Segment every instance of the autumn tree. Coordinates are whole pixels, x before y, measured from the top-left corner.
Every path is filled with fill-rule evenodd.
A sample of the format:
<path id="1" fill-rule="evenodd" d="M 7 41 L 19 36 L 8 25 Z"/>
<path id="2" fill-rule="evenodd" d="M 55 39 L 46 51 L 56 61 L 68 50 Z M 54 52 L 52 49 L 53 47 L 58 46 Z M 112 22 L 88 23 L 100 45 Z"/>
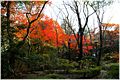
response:
<path id="1" fill-rule="evenodd" d="M 66 16 L 66 25 L 67 23 L 70 29 L 71 29 L 73 33 L 77 43 L 79 51 L 79 60 L 82 58 L 83 54 L 83 37 L 86 26 L 87 26 L 89 17 L 95 12 L 95 11 L 91 13 L 90 14 L 88 10 L 88 6 L 89 6 L 87 1 L 79 2 L 81 1 L 76 1 L 74 0 L 73 3 L 73 4 L 64 3 L 65 8 L 68 16 Z M 76 14 L 76 17 L 73 17 L 77 19 L 78 24 L 78 28 L 77 35 L 74 34 L 76 34 L 73 28 L 70 24 L 73 24 L 71 23 L 70 22 L 70 18 L 68 17 L 70 17 L 68 9 L 70 8 L 72 12 Z M 83 18 L 82 17 L 80 10 L 81 8 L 85 14 L 84 15 L 88 13 L 88 16 L 87 14 L 85 20 L 81 19 Z M 80 7 L 80 5 L 84 5 L 86 7 Z M 84 23 L 83 25 L 82 20 L 84 21 Z M 84 12 L 85 9 L 86 12 Z"/>
<path id="2" fill-rule="evenodd" d="M 1 46 L 4 47 L 9 46 L 5 49 L 4 49 L 3 53 L 7 53 L 2 56 L 5 56 L 6 54 L 6 59 L 8 59 L 6 64 L 10 66 L 8 66 L 9 70 L 7 71 L 9 71 L 15 75 L 14 68 L 15 59 L 18 57 L 15 57 L 21 53 L 19 51 L 20 49 L 24 44 L 26 40 L 26 39 L 28 36 L 30 31 L 29 28 L 30 28 L 32 23 L 36 21 L 40 16 L 45 6 L 48 1 L 41 1 L 43 2 L 39 1 L 35 2 L 33 1 L 29 2 L 29 1 L 2 1 L 1 4 L 1 12 L 2 16 L 6 22 L 6 24 L 5 22 L 3 26 L 2 24 L 2 28 L 5 27 L 4 30 L 5 33 L 6 31 L 5 35 L 7 32 L 7 36 L 6 34 L 8 40 L 3 39 L 4 38 L 5 38 L 3 34 L 2 36 L 2 41 L 5 41 L 4 44 L 6 46 Z M 16 31 L 20 29 L 17 28 L 18 25 L 22 25 L 21 24 L 27 24 L 26 29 L 26 34 L 23 39 L 22 41 L 18 42 L 15 40 L 16 38 L 17 37 L 13 36 Z M 33 16 L 35 17 L 31 20 L 28 18 L 30 17 Z M 19 23 L 17 20 L 17 19 L 21 20 Z M 23 23 L 21 21 L 24 19 Z M 24 16 L 26 13 L 26 17 Z M 7 45 L 6 42 L 7 41 L 8 41 Z M 4 61 L 2 61 L 3 63 L 4 65 Z M 1 67 L 4 68 L 4 67 L 5 66 Z M 4 73 L 4 71 L 1 72 Z M 9 73 L 8 76 L 10 75 Z M 5 18 L 6 16 L 6 20 Z M 19 44 L 16 44 L 17 43 Z"/>
<path id="3" fill-rule="evenodd" d="M 103 44 L 103 40 L 102 35 L 103 37 L 102 32 L 102 25 L 103 21 L 104 17 L 103 19 L 105 11 L 105 7 L 111 4 L 113 2 L 111 1 L 94 1 L 90 3 L 89 2 L 90 7 L 95 11 L 97 12 L 95 12 L 96 16 L 96 17 L 98 21 L 99 32 L 100 32 L 99 36 L 100 38 L 99 39 L 100 43 L 100 47 L 98 56 L 98 60 L 97 65 L 101 65 L 100 64 L 101 57 Z"/>
<path id="4" fill-rule="evenodd" d="M 32 43 L 35 44 L 38 42 L 34 41 L 34 39 L 40 39 L 42 41 L 43 45 L 48 45 L 56 47 L 59 46 L 59 47 L 62 46 L 62 43 L 65 39 L 65 34 L 63 30 L 58 23 L 51 18 L 47 17 L 49 16 L 45 16 L 42 18 L 41 19 L 45 18 L 43 19 L 45 20 L 38 20 L 32 25 L 30 29 L 31 31 L 29 34 L 29 38 L 30 38 Z M 25 33 L 25 30 L 23 29 L 21 30 L 17 33 L 16 34 L 17 38 L 18 37 L 21 41 Z M 58 36 L 58 43 L 56 43 L 57 37 L 56 39 L 56 35 Z M 56 30 L 57 30 L 57 34 L 56 34 Z"/>
<path id="5" fill-rule="evenodd" d="M 112 46 L 110 45 L 114 46 L 112 45 L 116 43 L 113 43 L 118 40 L 119 28 L 119 24 L 109 23 L 103 23 L 102 26 L 102 31 L 104 43 L 102 44 L 105 46 Z"/>

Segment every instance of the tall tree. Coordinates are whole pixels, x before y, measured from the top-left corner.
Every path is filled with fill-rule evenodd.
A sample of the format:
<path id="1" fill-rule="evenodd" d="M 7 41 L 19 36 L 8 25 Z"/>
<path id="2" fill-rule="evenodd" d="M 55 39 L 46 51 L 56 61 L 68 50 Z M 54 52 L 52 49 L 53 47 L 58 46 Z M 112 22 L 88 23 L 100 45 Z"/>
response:
<path id="1" fill-rule="evenodd" d="M 34 23 L 39 17 L 40 19 L 40 16 L 45 6 L 48 1 L 34 1 L 36 2 L 32 1 L 31 2 L 29 1 L 5 1 L 1 2 L 2 7 L 1 5 L 2 15 L 4 17 L 6 17 L 6 23 L 3 24 L 7 24 L 2 26 L 3 27 L 5 26 L 6 29 L 5 29 L 7 33 L 8 42 L 7 47 L 9 44 L 9 48 L 5 49 L 3 53 L 7 53 L 1 56 L 6 56 L 7 61 L 6 64 L 10 66 L 7 67 L 9 68 L 8 71 L 10 70 L 15 76 L 14 67 L 15 61 L 17 57 L 18 54 L 19 56 L 20 51 L 19 51 L 22 46 L 23 46 L 25 42 L 27 37 L 28 37 L 30 30 L 29 30 L 33 22 Z M 13 28 L 17 30 L 16 27 L 17 29 L 16 25 L 21 24 L 22 24 L 21 21 L 19 23 L 17 19 L 17 18 L 20 19 L 20 20 L 24 19 L 25 19 L 25 22 L 22 23 L 28 24 L 26 30 L 27 28 L 26 33 L 26 35 L 24 37 L 22 41 L 18 42 L 18 44 L 14 45 L 13 42 L 14 44 L 15 40 L 16 37 L 11 36 L 14 35 L 15 32 L 12 31 L 12 27 Z M 36 17 L 31 20 L 29 18 L 30 17 L 32 16 Z M 26 14 L 26 17 L 23 16 L 25 15 L 23 14 Z M 19 17 L 16 18 L 16 16 L 20 16 Z M 5 67 L 3 66 L 4 67 L 3 69 L 3 71 Z M 4 61 L 3 64 L 5 64 Z M 4 72 L 5 71 L 1 72 L 4 73 Z M 25 17 L 26 19 L 27 17 L 27 20 L 26 20 Z M 5 35 L 1 35 L 3 36 Z M 5 37 L 1 37 L 3 38 Z"/>
<path id="2" fill-rule="evenodd" d="M 86 26 L 87 26 L 89 17 L 93 14 L 94 14 L 95 11 L 91 13 L 90 14 L 88 8 L 89 4 L 88 6 L 88 1 L 81 1 L 83 2 L 79 1 L 75 1 L 75 0 L 73 2 L 73 4 L 69 4 L 65 3 L 65 8 L 68 15 L 67 18 L 67 23 L 70 25 L 68 25 L 73 32 L 76 39 L 79 51 L 79 59 L 80 61 L 83 55 L 83 37 Z M 78 27 L 77 36 L 75 35 L 75 31 L 73 30 L 71 25 L 70 24 L 68 16 L 69 17 L 70 16 L 66 6 L 68 6 L 73 12 L 74 14 L 75 12 L 78 23 Z M 83 11 L 85 18 L 84 24 L 82 24 L 82 19 L 83 21 L 82 16 L 80 10 L 83 9 Z M 81 7 L 80 5 L 84 5 L 86 7 Z"/>
<path id="3" fill-rule="evenodd" d="M 103 44 L 102 33 L 102 25 L 103 21 L 104 17 L 103 19 L 105 11 L 105 6 L 109 5 L 113 2 L 111 1 L 107 1 L 103 0 L 101 1 L 94 1 L 89 4 L 91 8 L 95 11 L 97 11 L 95 13 L 98 21 L 98 25 L 100 33 L 99 35 L 100 39 L 99 37 L 100 45 L 100 47 L 98 56 L 98 60 L 97 64 L 99 67 L 101 58 Z"/>

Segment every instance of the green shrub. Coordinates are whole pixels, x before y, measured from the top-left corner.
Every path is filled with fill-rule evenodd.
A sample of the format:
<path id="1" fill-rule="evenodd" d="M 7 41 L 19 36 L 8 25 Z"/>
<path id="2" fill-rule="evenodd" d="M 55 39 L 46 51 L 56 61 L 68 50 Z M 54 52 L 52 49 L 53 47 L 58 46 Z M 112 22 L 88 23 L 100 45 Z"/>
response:
<path id="1" fill-rule="evenodd" d="M 107 78 L 114 79 L 118 79 L 119 77 L 119 64 L 117 63 L 112 63 L 107 65 L 109 68 L 107 74 Z"/>
<path id="2" fill-rule="evenodd" d="M 80 70 L 75 69 L 73 70 L 69 70 L 70 73 L 79 73 L 77 74 L 82 73 L 89 73 L 87 72 L 92 73 L 97 72 L 101 70 L 101 67 L 94 67 L 96 68 L 92 68 Z"/>
<path id="3" fill-rule="evenodd" d="M 111 70 L 111 67 L 114 66 L 118 66 L 119 68 L 119 64 L 117 63 L 109 63 L 111 64 L 106 64 L 102 66 L 102 69 L 107 70 Z"/>
<path id="4" fill-rule="evenodd" d="M 72 74 L 79 74 L 83 76 L 81 77 L 92 77 L 99 74 L 101 69 L 101 67 L 94 67 L 96 68 L 92 68 L 80 70 L 75 69 L 77 70 L 73 69 L 75 70 L 69 70 L 69 73 Z"/>
<path id="5" fill-rule="evenodd" d="M 86 56 L 82 58 L 83 59 L 77 62 L 80 62 L 80 68 L 85 69 L 93 67 L 97 66 L 96 65 L 96 61 L 95 57 L 90 56 Z"/>
<path id="6" fill-rule="evenodd" d="M 26 56 L 26 61 L 29 67 L 32 71 L 36 70 L 40 70 L 40 65 L 44 64 L 43 63 L 43 59 L 41 55 L 37 54 L 33 54 L 29 55 L 27 58 Z"/>
<path id="7" fill-rule="evenodd" d="M 109 63 L 111 64 L 107 64 L 103 66 L 102 67 L 103 70 L 107 71 L 107 73 L 105 77 L 103 78 L 112 79 L 118 79 L 119 77 L 119 64 L 117 63 Z"/>
<path id="8" fill-rule="evenodd" d="M 49 74 L 43 77 L 45 80 L 45 78 L 48 79 L 65 79 L 65 76 L 58 74 Z"/>
<path id="9" fill-rule="evenodd" d="M 58 68 L 60 69 L 64 69 L 68 70 L 74 68 L 76 67 L 74 66 L 78 66 L 78 63 L 73 61 L 73 62 L 68 61 L 70 60 L 64 59 L 59 59 L 59 63 Z"/>
<path id="10" fill-rule="evenodd" d="M 100 67 L 94 67 L 96 68 L 92 68 L 88 69 L 88 75 L 92 75 L 91 74 L 94 76 L 99 74 L 102 68 Z"/>
<path id="11" fill-rule="evenodd" d="M 31 54 L 27 57 L 28 59 L 27 63 L 28 61 L 28 65 L 30 65 L 30 69 L 34 71 L 35 70 L 46 70 L 55 69 L 58 63 L 57 60 L 56 48 L 52 47 L 46 46 L 43 48 L 44 51 L 37 53 L 35 52 Z"/>

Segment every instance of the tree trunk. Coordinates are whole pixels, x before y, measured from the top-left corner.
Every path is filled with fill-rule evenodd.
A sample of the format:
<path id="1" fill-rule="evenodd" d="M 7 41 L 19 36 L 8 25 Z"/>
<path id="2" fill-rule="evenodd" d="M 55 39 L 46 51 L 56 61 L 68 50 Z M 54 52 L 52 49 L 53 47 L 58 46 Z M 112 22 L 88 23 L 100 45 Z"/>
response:
<path id="1" fill-rule="evenodd" d="M 7 3 L 7 7 L 6 5 L 7 9 L 7 32 L 9 43 L 10 48 L 12 46 L 12 42 L 10 34 L 10 19 L 9 21 L 10 15 L 10 6 L 11 2 L 9 0 Z"/>
<path id="2" fill-rule="evenodd" d="M 83 32 L 81 30 L 80 37 L 80 42 L 79 47 L 80 57 L 79 55 L 80 61 L 83 55 Z"/>
<path id="3" fill-rule="evenodd" d="M 101 65 L 100 64 L 101 57 L 102 51 L 103 42 L 102 39 L 102 34 L 101 25 L 99 26 L 100 32 L 100 48 L 98 56 L 98 59 L 97 66 Z"/>
<path id="4" fill-rule="evenodd" d="M 9 44 L 8 43 L 9 47 L 8 51 L 10 51 L 9 55 L 8 53 L 9 57 L 8 59 L 10 67 L 12 69 L 11 71 L 10 69 L 11 73 L 14 68 L 15 56 L 15 55 L 12 49 L 13 49 L 12 44 L 13 46 L 12 42 L 13 43 L 11 38 L 10 31 L 10 6 L 11 2 L 9 0 L 7 3 L 6 9 L 7 7 L 7 29 L 6 27 L 7 31 L 8 38 Z M 14 73 L 14 72 L 13 71 L 13 73 Z"/>
<path id="5" fill-rule="evenodd" d="M 83 36 L 83 32 L 81 31 L 78 32 L 81 34 L 78 34 L 78 39 L 79 37 L 78 41 L 79 39 L 78 43 L 79 41 L 78 45 L 79 53 L 78 58 L 78 62 L 79 64 L 78 69 L 82 68 L 80 67 L 81 65 L 80 59 L 81 61 L 83 54 L 83 38 L 82 40 Z"/>

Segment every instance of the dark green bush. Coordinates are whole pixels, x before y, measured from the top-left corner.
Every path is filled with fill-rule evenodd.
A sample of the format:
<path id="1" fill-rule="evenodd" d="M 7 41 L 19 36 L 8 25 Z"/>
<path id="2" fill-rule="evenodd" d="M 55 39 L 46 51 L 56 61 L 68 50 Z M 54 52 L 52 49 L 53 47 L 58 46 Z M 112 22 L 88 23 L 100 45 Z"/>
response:
<path id="1" fill-rule="evenodd" d="M 41 55 L 37 54 L 32 54 L 28 56 L 27 59 L 26 59 L 29 67 L 32 71 L 35 70 L 40 70 L 40 65 L 42 65 L 43 61 L 43 59 Z"/>
<path id="2" fill-rule="evenodd" d="M 104 65 L 102 67 L 103 71 L 104 69 L 107 73 L 106 74 L 106 76 L 104 76 L 104 78 L 109 79 L 118 79 L 119 77 L 119 64 L 117 63 L 112 63 Z"/>
<path id="3" fill-rule="evenodd" d="M 45 80 L 45 78 L 48 79 L 65 79 L 65 76 L 58 74 L 49 74 L 43 77 Z"/>
<path id="4" fill-rule="evenodd" d="M 30 68 L 32 71 L 37 70 L 50 70 L 56 68 L 56 67 L 58 63 L 57 61 L 56 48 L 51 47 L 47 46 L 43 47 L 44 52 L 43 50 L 41 53 L 41 51 L 38 53 L 35 52 L 31 54 L 27 57 L 28 59 L 27 60 L 28 64 L 30 67 Z"/>
<path id="5" fill-rule="evenodd" d="M 1 78 L 5 78 L 9 76 L 11 74 L 9 68 L 8 58 L 6 54 L 1 54 L 1 65 L 2 63 L 1 68 Z"/>
<path id="6" fill-rule="evenodd" d="M 89 77 L 87 78 L 92 77 L 98 75 L 100 73 L 101 67 L 94 67 L 96 68 L 92 68 L 80 70 L 75 69 L 77 70 L 69 70 L 69 73 L 72 74 L 76 74 L 83 75 L 80 77 L 87 77 L 85 78 Z"/>
<path id="7" fill-rule="evenodd" d="M 96 65 L 96 61 L 95 57 L 89 56 L 85 56 L 81 59 L 83 60 L 78 61 L 82 64 L 80 64 L 80 68 L 85 69 L 93 67 L 97 66 Z"/>
<path id="8" fill-rule="evenodd" d="M 65 79 L 66 77 L 60 74 L 58 74 L 52 73 L 54 74 L 41 75 L 35 76 L 37 75 L 29 75 L 28 74 L 27 79 L 29 78 L 30 79 Z"/>
<path id="9" fill-rule="evenodd" d="M 107 78 L 114 79 L 119 79 L 119 64 L 117 63 L 112 63 L 107 65 L 109 68 L 107 73 L 107 75 L 108 73 Z"/>
<path id="10" fill-rule="evenodd" d="M 98 72 L 101 70 L 101 67 L 94 67 L 96 68 L 92 68 L 80 70 L 75 69 L 73 70 L 69 70 L 69 73 L 79 73 L 77 74 L 82 73 L 89 73 L 87 72 L 91 73 Z"/>
<path id="11" fill-rule="evenodd" d="M 68 70 L 74 68 L 76 67 L 74 66 L 78 66 L 78 63 L 73 61 L 74 62 L 71 62 L 67 59 L 59 59 L 59 62 L 58 69 L 64 69 Z"/>

